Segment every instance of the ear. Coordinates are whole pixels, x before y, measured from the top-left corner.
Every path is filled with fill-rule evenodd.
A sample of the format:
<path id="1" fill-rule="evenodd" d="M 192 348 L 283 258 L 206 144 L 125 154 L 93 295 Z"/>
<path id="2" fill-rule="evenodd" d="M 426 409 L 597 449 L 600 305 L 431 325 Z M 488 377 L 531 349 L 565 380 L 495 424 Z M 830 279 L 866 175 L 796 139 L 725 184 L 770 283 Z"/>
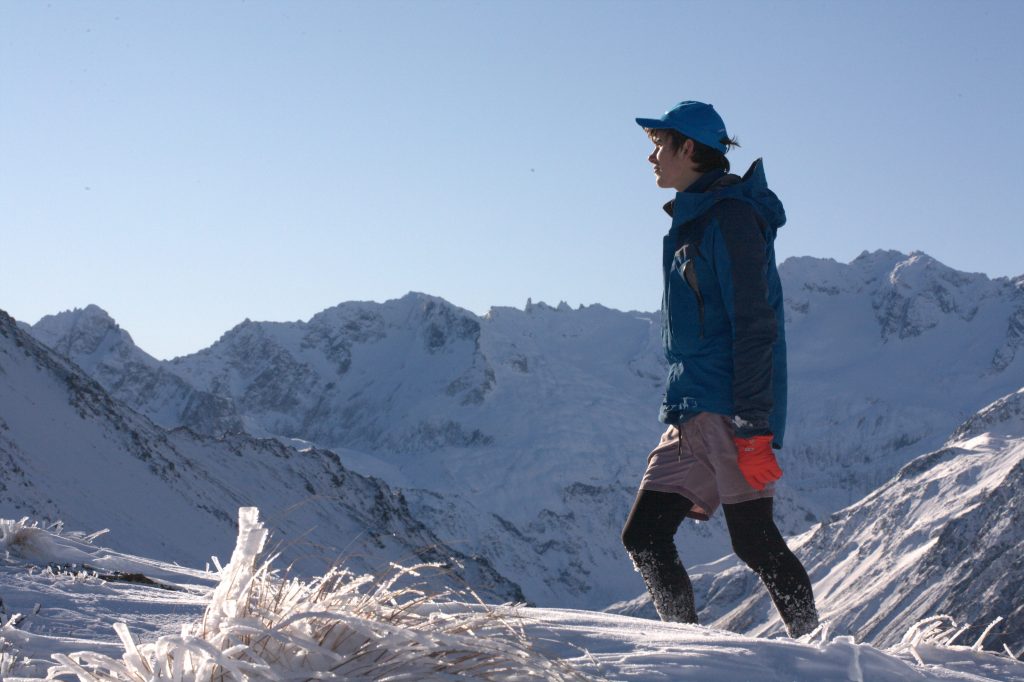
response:
<path id="1" fill-rule="evenodd" d="M 682 147 L 678 150 L 678 154 L 684 159 L 692 159 L 695 147 L 693 140 L 688 138 L 685 141 Z"/>

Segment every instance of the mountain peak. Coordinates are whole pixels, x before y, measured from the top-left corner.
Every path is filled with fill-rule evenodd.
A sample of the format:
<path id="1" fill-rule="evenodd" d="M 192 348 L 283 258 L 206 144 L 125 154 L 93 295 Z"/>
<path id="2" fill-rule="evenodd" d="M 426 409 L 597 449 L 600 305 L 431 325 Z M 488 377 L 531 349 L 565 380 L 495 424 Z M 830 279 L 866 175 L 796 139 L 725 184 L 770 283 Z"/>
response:
<path id="1" fill-rule="evenodd" d="M 875 293 L 873 303 L 884 339 L 897 335 L 900 339 L 918 336 L 924 332 L 939 325 L 945 318 L 957 318 L 968 323 L 976 315 L 983 300 L 997 294 L 990 279 L 985 275 L 958 271 L 921 252 L 914 252 L 893 266 L 888 276 Z"/>
<path id="2" fill-rule="evenodd" d="M 1008 433 L 1018 438 L 1024 431 L 1024 387 L 1017 391 L 1001 398 L 988 405 L 966 421 L 957 429 L 951 437 L 951 441 L 959 441 L 975 437 L 984 433 L 999 435 Z"/>
<path id="3" fill-rule="evenodd" d="M 119 327 L 116 321 L 102 308 L 94 304 L 90 304 L 83 308 L 76 308 L 41 318 L 31 329 L 32 335 L 53 349 L 68 357 L 76 357 L 81 365 L 81 359 L 96 355 L 106 355 L 114 348 L 134 349 L 135 345 L 129 333 Z"/>
<path id="4" fill-rule="evenodd" d="M 572 312 L 573 308 L 564 300 L 560 300 L 557 306 L 552 306 L 543 301 L 533 302 L 532 298 L 528 298 L 523 310 L 527 313 L 542 312 Z"/>
<path id="5" fill-rule="evenodd" d="M 62 327 L 66 329 L 75 325 L 100 325 L 115 328 L 119 327 L 116 322 L 103 308 L 95 304 L 89 304 L 83 308 L 76 308 L 45 316 L 38 321 L 33 328 L 45 328 L 53 330 Z"/>
<path id="6" fill-rule="evenodd" d="M 900 263 L 909 258 L 908 254 L 894 250 L 877 250 L 869 252 L 865 250 L 849 263 L 853 268 L 866 275 L 869 280 L 890 273 Z"/>
<path id="7" fill-rule="evenodd" d="M 990 281 L 986 275 L 979 273 L 970 273 L 957 270 L 920 251 L 914 251 L 903 259 L 892 268 L 892 279 L 906 279 L 913 277 L 918 281 L 932 281 L 937 279 L 959 286 L 980 282 L 986 283 Z"/>
<path id="8" fill-rule="evenodd" d="M 916 251 L 907 254 L 893 250 L 879 250 L 871 252 L 865 251 L 847 265 L 834 260 L 805 257 L 788 259 L 779 267 L 785 286 L 788 319 L 793 320 L 807 315 L 810 310 L 820 306 L 835 307 L 835 295 L 867 293 L 883 340 L 916 337 L 948 321 L 970 322 L 988 300 L 1006 296 L 1007 280 L 992 280 L 983 274 L 962 272 L 946 265 L 924 252 Z"/>

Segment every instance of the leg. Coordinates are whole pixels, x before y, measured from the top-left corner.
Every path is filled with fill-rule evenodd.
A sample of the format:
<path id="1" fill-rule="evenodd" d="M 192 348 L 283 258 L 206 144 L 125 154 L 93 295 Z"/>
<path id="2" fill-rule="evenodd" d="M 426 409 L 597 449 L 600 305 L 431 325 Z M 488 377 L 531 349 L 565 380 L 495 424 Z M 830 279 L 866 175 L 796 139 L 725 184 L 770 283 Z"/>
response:
<path id="1" fill-rule="evenodd" d="M 723 507 L 734 551 L 759 577 L 767 589 L 786 626 L 790 636 L 796 638 L 813 630 L 819 624 L 809 577 L 799 560 L 789 549 L 777 528 L 772 517 L 773 498 L 765 498 L 736 504 L 724 504 Z"/>
<path id="2" fill-rule="evenodd" d="M 647 490 L 640 490 L 622 532 L 622 541 L 637 570 L 644 579 L 659 617 L 665 622 L 697 623 L 692 586 L 674 545 L 675 532 L 693 505 L 691 501 L 679 494 Z"/>

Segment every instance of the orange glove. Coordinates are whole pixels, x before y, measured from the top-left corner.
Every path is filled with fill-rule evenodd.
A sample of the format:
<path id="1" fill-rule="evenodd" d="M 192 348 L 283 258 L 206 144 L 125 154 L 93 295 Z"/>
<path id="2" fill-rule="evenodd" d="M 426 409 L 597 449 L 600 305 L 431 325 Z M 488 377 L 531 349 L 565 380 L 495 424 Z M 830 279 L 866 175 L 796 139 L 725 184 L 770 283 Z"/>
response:
<path id="1" fill-rule="evenodd" d="M 742 474 L 750 485 L 756 490 L 763 490 L 766 484 L 779 479 L 783 473 L 776 460 L 771 446 L 773 435 L 768 434 L 743 438 L 738 436 L 733 439 L 738 451 L 738 464 Z"/>

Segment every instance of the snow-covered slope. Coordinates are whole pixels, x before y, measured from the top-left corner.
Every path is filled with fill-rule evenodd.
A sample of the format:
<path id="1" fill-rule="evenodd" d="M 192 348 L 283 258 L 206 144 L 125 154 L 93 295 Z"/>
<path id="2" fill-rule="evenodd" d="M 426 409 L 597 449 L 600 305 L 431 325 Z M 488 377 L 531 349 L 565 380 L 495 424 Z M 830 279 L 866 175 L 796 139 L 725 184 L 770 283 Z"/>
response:
<path id="1" fill-rule="evenodd" d="M 621 616 L 582 611 L 485 607 L 458 599 L 459 595 L 407 594 L 383 584 L 379 577 L 336 573 L 309 581 L 285 581 L 264 570 L 257 553 L 266 531 L 254 523 L 256 510 L 240 510 L 239 538 L 229 564 L 214 574 L 109 550 L 76 534 L 52 532 L 0 518 L 0 592 L 8 601 L 0 609 L 0 676 L 12 680 L 66 679 L 97 680 L 154 679 L 207 679 L 212 678 L 276 680 L 317 679 L 386 679 L 421 680 L 459 679 L 572 681 L 627 680 L 638 682 L 681 680 L 736 682 L 903 682 L 907 681 L 1024 682 L 1024 663 L 966 646 L 938 646 L 916 628 L 906 643 L 884 650 L 841 637 L 822 635 L 800 641 L 753 638 L 697 626 L 658 623 Z M 70 562 L 95 567 L 77 574 L 45 568 Z"/>
<path id="2" fill-rule="evenodd" d="M 959 623 L 974 626 L 962 638 L 972 642 L 982 629 L 997 618 L 1003 618 L 987 641 L 991 646 L 1005 643 L 1015 652 L 1024 647 L 1024 423 L 1024 393 L 1022 389 L 991 404 L 965 423 L 943 448 L 910 461 L 891 481 L 859 502 L 843 510 L 790 543 L 809 571 L 820 611 L 835 633 L 847 633 L 878 646 L 894 646 L 914 622 L 946 613 Z M 703 606 L 702 621 L 727 629 L 761 635 L 782 633 L 775 611 L 753 574 L 744 567 L 729 567 L 729 561 L 696 569 L 695 583 Z M 649 608 L 635 608 L 647 600 L 640 598 L 632 608 L 622 607 L 618 611 L 654 617 Z"/>
<path id="3" fill-rule="evenodd" d="M 618 535 L 648 453 L 660 432 L 655 416 L 664 377 L 657 314 L 530 304 L 524 309 L 496 308 L 482 318 L 434 297 L 414 293 L 388 303 L 344 303 L 299 323 L 243 322 L 206 350 L 154 366 L 89 352 L 87 366 L 118 397 L 159 422 L 212 432 L 239 423 L 251 434 L 304 441 L 335 450 L 351 468 L 404 488 L 414 514 L 454 546 L 484 555 L 504 574 L 513 577 L 536 603 L 597 607 L 634 595 L 641 583 L 620 548 Z M 956 272 L 923 255 L 875 251 L 846 264 L 811 258 L 790 259 L 781 266 L 787 303 L 791 398 L 789 431 L 780 458 L 786 474 L 780 487 L 779 520 L 785 533 L 798 532 L 876 489 L 916 455 L 939 447 L 954 428 L 979 407 L 1021 386 L 1024 370 L 1024 278 L 1010 281 Z M 687 524 L 678 542 L 689 565 L 728 553 L 727 539 L 718 517 L 709 524 Z M 75 313 L 63 313 L 47 320 L 47 342 L 75 354 L 96 345 L 76 343 Z M 175 395 L 180 381 L 196 393 L 194 398 L 151 400 L 132 386 L 148 386 L 154 396 Z M 188 414 L 177 405 L 210 405 Z"/>
<path id="4" fill-rule="evenodd" d="M 523 599 L 518 587 L 499 575 L 487 563 L 452 550 L 411 514 L 403 496 L 376 479 L 364 477 L 345 468 L 336 453 L 314 448 L 299 451 L 274 441 L 236 434 L 216 439 L 181 429 L 168 432 L 111 399 L 98 383 L 22 331 L 0 310 L 0 469 L 0 515 L 62 521 L 81 528 L 110 529 L 112 541 L 132 546 L 155 557 L 201 565 L 230 542 L 236 530 L 234 519 L 237 507 L 258 504 L 280 529 L 281 552 L 300 570 L 319 570 L 340 556 L 370 572 L 392 561 L 428 560 L 452 563 L 457 580 L 467 580 L 488 597 L 502 601 Z"/>

